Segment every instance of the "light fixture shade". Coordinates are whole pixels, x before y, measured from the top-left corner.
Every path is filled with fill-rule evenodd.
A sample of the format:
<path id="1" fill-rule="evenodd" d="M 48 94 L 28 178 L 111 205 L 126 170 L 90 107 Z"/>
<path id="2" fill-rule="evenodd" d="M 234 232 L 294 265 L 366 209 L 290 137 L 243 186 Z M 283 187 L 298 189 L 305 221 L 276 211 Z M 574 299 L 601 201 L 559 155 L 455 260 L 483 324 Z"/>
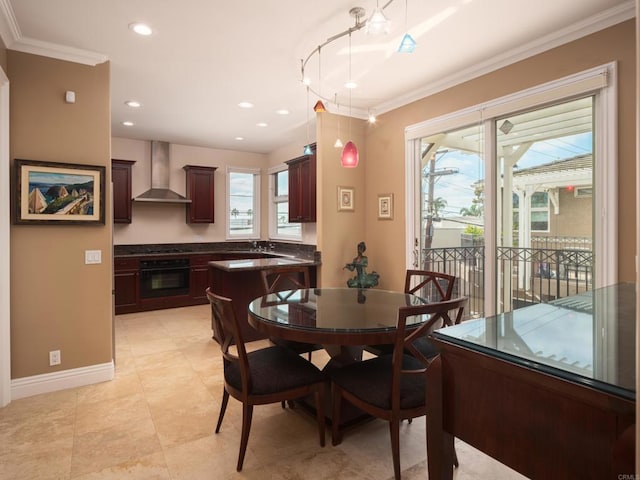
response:
<path id="1" fill-rule="evenodd" d="M 313 153 L 311 148 L 309 144 L 307 146 L 306 144 L 303 150 L 303 155 L 312 155 Z"/>
<path id="2" fill-rule="evenodd" d="M 334 144 L 334 147 L 337 148 L 342 148 L 343 146 L 343 144 L 340 138 L 337 138 Z"/>
<path id="3" fill-rule="evenodd" d="M 318 100 L 315 105 L 314 108 L 314 112 L 318 113 L 325 112 L 326 112 L 326 109 L 322 101 L 320 100 Z"/>
<path id="4" fill-rule="evenodd" d="M 347 168 L 353 168 L 357 167 L 359 161 L 359 157 L 358 150 L 356 146 L 352 141 L 348 141 L 345 145 L 342 151 L 341 158 L 341 163 L 342 167 Z"/>
<path id="5" fill-rule="evenodd" d="M 390 21 L 386 17 L 383 12 L 378 6 L 373 12 L 371 16 L 367 22 L 366 29 L 367 34 L 375 35 L 384 33 L 388 33 L 390 28 Z"/>
<path id="6" fill-rule="evenodd" d="M 398 53 L 413 53 L 417 45 L 416 41 L 413 38 L 408 32 L 403 37 L 400 44 L 398 48 Z"/>

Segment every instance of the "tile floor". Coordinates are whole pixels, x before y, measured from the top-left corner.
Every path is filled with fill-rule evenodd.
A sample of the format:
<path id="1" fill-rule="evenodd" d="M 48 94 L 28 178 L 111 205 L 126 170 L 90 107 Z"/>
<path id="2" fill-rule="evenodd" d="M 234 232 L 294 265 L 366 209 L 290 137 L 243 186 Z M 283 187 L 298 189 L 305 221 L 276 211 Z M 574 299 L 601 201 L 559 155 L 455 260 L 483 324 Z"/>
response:
<path id="1" fill-rule="evenodd" d="M 243 472 L 235 472 L 240 437 L 241 415 L 240 403 L 231 398 L 220 434 L 213 433 L 219 410 L 222 388 L 221 358 L 218 345 L 211 340 L 209 306 L 200 306 L 116 316 L 116 375 L 113 381 L 16 400 L 0 411 L 0 480 L 24 480 L 71 479 L 77 480 L 130 479 L 152 480 L 247 479 L 297 480 L 302 479 L 387 480 L 393 477 L 387 422 L 375 420 L 345 434 L 342 445 L 332 447 L 328 430 L 326 448 L 319 447 L 316 426 L 311 416 L 275 405 L 256 407 Z M 426 479 L 425 422 L 424 418 L 402 423 L 401 430 L 401 462 L 404 480 Z M 481 479 L 519 479 L 523 477 L 458 440 L 456 446 L 460 464 L 453 477 L 458 480 Z M 322 365 L 329 358 L 321 352 L 313 352 L 313 362 Z M 265 342 L 255 342 L 251 346 L 259 349 Z"/>

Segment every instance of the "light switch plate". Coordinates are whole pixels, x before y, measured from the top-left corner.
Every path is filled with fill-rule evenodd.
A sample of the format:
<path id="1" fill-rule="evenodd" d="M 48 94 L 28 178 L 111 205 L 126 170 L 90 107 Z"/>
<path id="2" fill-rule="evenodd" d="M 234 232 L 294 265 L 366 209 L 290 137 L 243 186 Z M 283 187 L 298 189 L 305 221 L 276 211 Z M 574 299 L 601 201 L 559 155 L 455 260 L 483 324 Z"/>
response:
<path id="1" fill-rule="evenodd" d="M 85 264 L 100 264 L 101 262 L 101 250 L 86 250 L 85 253 Z"/>

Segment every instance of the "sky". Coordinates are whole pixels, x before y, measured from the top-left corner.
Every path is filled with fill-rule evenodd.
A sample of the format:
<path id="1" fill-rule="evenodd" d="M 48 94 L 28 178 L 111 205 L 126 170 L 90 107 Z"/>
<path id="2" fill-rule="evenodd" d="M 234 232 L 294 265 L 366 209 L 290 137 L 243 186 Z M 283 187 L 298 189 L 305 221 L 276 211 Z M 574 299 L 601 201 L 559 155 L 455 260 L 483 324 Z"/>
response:
<path id="1" fill-rule="evenodd" d="M 484 178 L 484 167 L 479 156 L 457 150 L 448 150 L 445 154 L 437 155 L 436 166 L 436 171 L 443 169 L 456 169 L 458 173 L 436 177 L 434 198 L 441 197 L 447 201 L 447 205 L 440 216 L 459 216 L 461 208 L 470 208 L 474 196 L 473 183 Z M 582 154 L 590 153 L 592 149 L 592 134 L 589 132 L 568 137 L 543 141 L 534 144 L 523 156 L 518 163 L 518 168 L 526 168 L 548 163 Z M 427 180 L 423 179 L 423 188 L 426 188 Z"/>

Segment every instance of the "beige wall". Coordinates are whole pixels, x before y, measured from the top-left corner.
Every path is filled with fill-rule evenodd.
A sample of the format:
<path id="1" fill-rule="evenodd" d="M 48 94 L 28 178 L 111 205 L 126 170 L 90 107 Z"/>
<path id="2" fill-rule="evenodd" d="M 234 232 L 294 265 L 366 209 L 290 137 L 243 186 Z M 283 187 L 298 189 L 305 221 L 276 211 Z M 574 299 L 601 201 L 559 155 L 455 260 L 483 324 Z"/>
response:
<path id="1" fill-rule="evenodd" d="M 342 168 L 340 163 L 341 149 L 335 149 L 334 144 L 338 134 L 338 120 L 340 119 L 341 133 L 343 144 L 348 141 L 349 119 L 328 113 L 317 113 L 317 130 L 318 146 L 317 183 L 318 187 L 317 204 L 318 223 L 317 227 L 318 249 L 322 254 L 322 265 L 320 272 L 319 284 L 324 287 L 346 286 L 346 281 L 353 276 L 353 273 L 343 269 L 344 265 L 352 260 L 357 254 L 357 244 L 363 240 L 367 242 L 367 249 L 366 253 L 369 257 L 369 271 L 377 269 L 378 265 L 376 261 L 381 253 L 371 246 L 366 234 L 367 213 L 371 210 L 366 206 L 368 187 L 365 183 L 369 165 L 365 136 L 365 122 L 351 118 L 350 138 L 359 149 L 359 165 L 355 168 Z M 355 195 L 353 212 L 347 211 L 338 212 L 337 186 L 353 187 Z"/>
<path id="2" fill-rule="evenodd" d="M 635 93 L 635 42 L 634 21 L 631 20 L 433 95 L 379 116 L 376 125 L 366 125 L 366 142 L 361 145 L 367 153 L 356 172 L 338 168 L 331 170 L 332 181 L 323 183 L 324 194 L 331 194 L 331 187 L 337 184 L 359 184 L 362 188 L 358 192 L 357 214 L 353 225 L 340 222 L 340 215 L 323 215 L 324 224 L 319 225 L 318 244 L 323 246 L 324 261 L 331 257 L 335 269 L 337 259 L 327 255 L 330 248 L 355 250 L 355 238 L 333 239 L 334 235 L 346 237 L 341 228 L 355 229 L 367 243 L 370 265 L 380 273 L 380 288 L 402 289 L 405 269 L 405 155 L 404 128 L 408 126 L 600 65 L 614 61 L 618 61 L 618 122 L 619 174 L 618 178 L 619 218 L 619 280 L 632 282 L 635 278 L 634 262 L 627 261 L 635 256 L 635 203 L 628 200 L 635 197 L 635 150 L 636 146 Z M 393 193 L 395 198 L 395 212 L 393 221 L 377 220 L 377 196 L 381 193 Z M 329 145 L 332 134 L 323 131 L 321 136 Z M 324 265 L 323 272 L 330 266 Z"/>
<path id="3" fill-rule="evenodd" d="M 269 179 L 267 173 L 269 167 L 281 164 L 302 154 L 302 145 L 297 142 L 266 155 L 246 152 L 174 144 L 170 145 L 170 188 L 185 196 L 186 178 L 183 165 L 195 165 L 217 167 L 215 174 L 215 224 L 188 225 L 185 220 L 185 205 L 176 204 L 132 203 L 132 224 L 114 224 L 114 245 L 160 243 L 223 242 L 226 238 L 225 212 L 226 208 L 226 167 L 260 168 L 262 172 L 261 191 L 261 239 L 265 240 L 269 238 L 268 222 L 269 194 Z M 150 188 L 151 182 L 150 155 L 150 141 L 112 137 L 112 156 L 117 159 L 132 160 L 136 162 L 132 168 L 132 192 L 133 198 Z M 316 231 L 315 224 L 303 224 L 303 243 L 316 244 Z"/>
<path id="4" fill-rule="evenodd" d="M 112 357 L 111 228 L 108 220 L 105 225 L 12 225 L 10 231 L 11 253 L 11 355 L 12 379 L 111 362 Z M 109 63 L 91 67 L 13 51 L 8 51 L 7 74 L 11 82 L 10 157 L 15 158 L 106 166 L 110 165 L 110 144 Z M 88 249 L 102 251 L 102 263 L 98 265 L 84 265 L 84 252 Z M 52 350 L 61 350 L 62 365 L 50 368 L 48 352 Z M 76 104 L 66 104 L 63 97 L 66 90 L 76 91 Z M 105 203 L 107 219 L 111 216 L 111 198 L 108 190 Z M 107 186 L 110 181 L 110 172 L 107 167 Z"/>
<path id="5" fill-rule="evenodd" d="M 132 224 L 114 224 L 114 244 L 182 243 L 197 242 L 218 242 L 225 241 L 226 179 L 226 167 L 259 168 L 265 173 L 266 156 L 261 154 L 191 146 L 170 144 L 170 188 L 181 195 L 186 195 L 186 173 L 183 169 L 183 165 L 193 165 L 217 167 L 214 178 L 215 186 L 215 223 L 194 225 L 186 223 L 186 206 L 182 204 L 150 203 L 134 202 L 132 208 Z M 136 161 L 132 169 L 132 193 L 134 198 L 147 190 L 151 187 L 150 142 L 114 137 L 112 141 L 112 152 L 113 158 Z M 263 224 L 261 228 L 266 229 L 267 225 Z"/>

